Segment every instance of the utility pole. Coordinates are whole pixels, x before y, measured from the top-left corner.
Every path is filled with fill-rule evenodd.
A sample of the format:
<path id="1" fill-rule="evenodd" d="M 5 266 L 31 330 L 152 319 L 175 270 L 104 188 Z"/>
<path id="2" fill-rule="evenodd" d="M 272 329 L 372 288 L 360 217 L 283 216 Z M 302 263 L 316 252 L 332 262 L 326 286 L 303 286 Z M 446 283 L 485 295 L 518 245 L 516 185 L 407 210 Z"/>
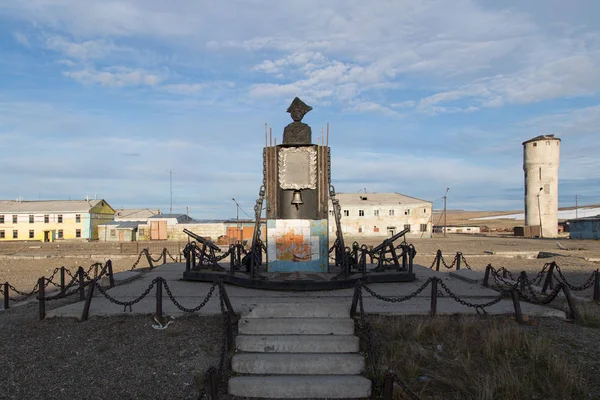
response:
<path id="1" fill-rule="evenodd" d="M 444 220 L 444 237 L 448 236 L 447 235 L 447 231 L 446 233 L 447 227 L 447 207 L 446 209 L 447 201 L 447 194 L 449 190 L 449 188 L 446 188 L 446 190 L 445 194 L 443 198 L 444 204 L 443 208 Z"/>
<path id="2" fill-rule="evenodd" d="M 578 195 L 575 196 L 576 204 L 576 218 L 578 218 Z"/>
<path id="3" fill-rule="evenodd" d="M 172 177 L 173 173 L 170 169 L 169 174 L 170 172 L 170 214 L 172 214 Z"/>
<path id="4" fill-rule="evenodd" d="M 242 241 L 242 237 L 241 232 L 239 220 L 239 205 L 235 198 L 232 198 L 236 205 L 236 225 L 238 233 L 238 234 L 240 237 L 240 242 Z"/>
<path id="5" fill-rule="evenodd" d="M 540 238 L 543 238 L 543 229 L 541 213 L 541 208 L 540 195 L 543 193 L 541 192 L 545 189 L 542 187 L 540 187 L 540 188 L 537 195 L 538 208 L 538 212 L 540 231 Z"/>

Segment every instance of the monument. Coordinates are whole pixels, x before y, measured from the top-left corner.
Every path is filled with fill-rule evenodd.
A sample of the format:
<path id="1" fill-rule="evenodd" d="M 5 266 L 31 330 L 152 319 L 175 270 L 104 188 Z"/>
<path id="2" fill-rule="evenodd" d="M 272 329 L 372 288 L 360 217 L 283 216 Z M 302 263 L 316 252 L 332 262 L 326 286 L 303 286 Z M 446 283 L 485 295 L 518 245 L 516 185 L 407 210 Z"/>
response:
<path id="1" fill-rule="evenodd" d="M 342 233 L 341 208 L 331 181 L 330 170 L 330 149 L 323 139 L 320 144 L 312 144 L 312 128 L 301 120 L 313 109 L 296 96 L 287 110 L 293 121 L 284 128 L 282 142 L 278 145 L 267 140 L 263 152 L 263 179 L 254 209 L 255 217 L 255 227 L 252 242 L 249 246 L 240 241 L 231 244 L 226 252 L 210 240 L 186 229 L 183 231 L 193 240 L 188 243 L 183 251 L 186 261 L 186 268 L 183 274 L 185 280 L 212 282 L 219 281 L 259 289 L 284 290 L 330 290 L 354 287 L 359 280 L 366 283 L 381 282 L 405 282 L 414 280 L 413 263 L 416 252 L 415 247 L 404 240 L 400 244 L 396 244 L 411 228 L 406 229 L 386 239 L 376 247 L 361 245 L 356 242 L 346 247 Z M 331 251 L 332 264 L 330 261 L 328 215 L 335 225 L 335 239 Z M 228 258 L 228 266 L 220 263 Z"/>
<path id="2" fill-rule="evenodd" d="M 312 143 L 310 126 L 302 122 L 303 118 L 312 108 L 296 97 L 287 110 L 294 121 L 286 126 L 283 133 L 283 143 L 265 148 L 264 155 L 267 222 L 266 232 L 267 272 L 292 272 L 297 271 L 328 272 L 328 194 L 330 177 L 329 170 L 329 147 Z"/>

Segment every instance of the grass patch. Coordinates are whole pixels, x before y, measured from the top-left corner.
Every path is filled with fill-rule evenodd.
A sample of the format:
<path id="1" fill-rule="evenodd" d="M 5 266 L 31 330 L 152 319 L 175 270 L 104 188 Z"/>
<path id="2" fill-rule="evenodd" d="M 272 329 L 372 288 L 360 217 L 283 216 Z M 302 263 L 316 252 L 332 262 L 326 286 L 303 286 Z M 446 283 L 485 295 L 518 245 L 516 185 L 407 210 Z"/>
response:
<path id="1" fill-rule="evenodd" d="M 597 303 L 593 302 L 576 302 L 576 307 L 578 311 L 579 315 L 579 319 L 574 322 L 582 326 L 596 329 L 600 328 L 600 307 Z"/>
<path id="2" fill-rule="evenodd" d="M 580 367 L 571 363 L 545 338 L 532 331 L 527 331 L 507 318 L 493 318 L 483 319 L 465 316 L 439 316 L 435 318 L 413 317 L 392 317 L 378 316 L 371 319 L 374 341 L 374 349 L 378 367 L 369 371 L 370 378 L 379 381 L 386 370 L 393 371 L 416 393 L 423 399 L 476 399 L 481 400 L 504 399 L 552 399 L 585 398 L 587 394 L 586 383 Z M 399 388 L 394 398 L 404 399 Z"/>

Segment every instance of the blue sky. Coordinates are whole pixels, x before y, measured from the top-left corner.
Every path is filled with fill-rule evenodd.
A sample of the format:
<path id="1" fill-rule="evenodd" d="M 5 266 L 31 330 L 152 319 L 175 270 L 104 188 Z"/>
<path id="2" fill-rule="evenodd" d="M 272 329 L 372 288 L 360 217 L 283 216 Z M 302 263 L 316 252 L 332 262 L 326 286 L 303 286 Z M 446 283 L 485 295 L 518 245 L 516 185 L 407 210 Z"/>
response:
<path id="1" fill-rule="evenodd" d="M 467 0 L 369 1 L 344 0 L 288 2 L 242 1 L 72 0 L 24 0 L 0 3 L 0 143 L 1 199 L 56 199 L 102 197 L 115 207 L 149 207 L 169 210 L 169 170 L 173 170 L 173 210 L 203 219 L 235 216 L 234 196 L 250 214 L 261 182 L 264 123 L 268 123 L 280 143 L 284 126 L 291 121 L 285 110 L 296 95 L 315 108 L 303 120 L 312 126 L 314 142 L 329 121 L 333 184 L 339 192 L 398 192 L 432 201 L 437 209 L 447 186 L 449 208 L 480 210 L 522 210 L 522 142 L 540 134 L 555 134 L 562 139 L 559 196 L 561 206 L 573 205 L 576 194 L 584 204 L 600 203 L 600 21 L 600 2 L 592 0 L 471 1 Z"/>

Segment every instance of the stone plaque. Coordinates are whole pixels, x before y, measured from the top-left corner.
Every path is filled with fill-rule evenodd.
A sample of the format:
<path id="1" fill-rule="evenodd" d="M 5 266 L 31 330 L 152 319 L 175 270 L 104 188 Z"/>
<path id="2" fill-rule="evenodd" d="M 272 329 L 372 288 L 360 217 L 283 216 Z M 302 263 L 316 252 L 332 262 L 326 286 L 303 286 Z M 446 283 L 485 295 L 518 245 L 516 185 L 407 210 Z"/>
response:
<path id="1" fill-rule="evenodd" d="M 294 190 L 309 189 L 316 189 L 317 173 L 317 153 L 315 147 L 289 147 L 280 149 L 279 162 L 279 183 L 281 188 L 285 190 L 290 189 Z"/>

